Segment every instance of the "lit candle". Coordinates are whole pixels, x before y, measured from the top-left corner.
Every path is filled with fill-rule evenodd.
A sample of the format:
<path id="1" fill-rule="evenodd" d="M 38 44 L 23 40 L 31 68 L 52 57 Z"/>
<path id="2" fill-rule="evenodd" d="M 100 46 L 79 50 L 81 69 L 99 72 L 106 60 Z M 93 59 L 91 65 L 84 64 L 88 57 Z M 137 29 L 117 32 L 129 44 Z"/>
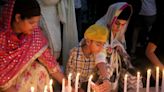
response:
<path id="1" fill-rule="evenodd" d="M 34 92 L 34 87 L 31 87 L 31 92 Z"/>
<path id="2" fill-rule="evenodd" d="M 162 81 L 161 92 L 164 92 L 164 69 L 162 72 Z"/>
<path id="3" fill-rule="evenodd" d="M 68 92 L 71 92 L 72 91 L 71 82 L 71 78 L 72 74 L 71 72 L 68 76 Z"/>
<path id="4" fill-rule="evenodd" d="M 65 92 L 65 79 L 63 77 L 62 82 L 62 92 Z"/>
<path id="5" fill-rule="evenodd" d="M 156 92 L 159 92 L 159 67 L 156 67 Z"/>
<path id="6" fill-rule="evenodd" d="M 78 92 L 78 86 L 80 73 L 77 73 L 75 83 L 75 92 Z"/>
<path id="7" fill-rule="evenodd" d="M 136 92 L 139 92 L 139 88 L 140 84 L 139 86 L 140 82 L 140 72 L 137 72 L 137 85 Z"/>
<path id="8" fill-rule="evenodd" d="M 47 92 L 48 86 L 47 88 L 47 84 L 44 88 L 44 92 Z"/>
<path id="9" fill-rule="evenodd" d="M 146 88 L 146 92 L 149 92 L 150 82 L 151 70 L 149 68 L 147 71 L 147 79 Z"/>
<path id="10" fill-rule="evenodd" d="M 91 86 L 90 88 L 91 84 L 93 75 L 90 75 L 89 79 L 88 80 L 88 85 L 87 92 L 91 92 Z"/>
<path id="11" fill-rule="evenodd" d="M 126 74 L 125 73 L 124 80 L 124 92 L 127 92 L 127 79 L 128 75 Z"/>
<path id="12" fill-rule="evenodd" d="M 49 85 L 50 92 L 53 92 L 53 86 L 52 88 L 53 80 L 51 78 Z"/>

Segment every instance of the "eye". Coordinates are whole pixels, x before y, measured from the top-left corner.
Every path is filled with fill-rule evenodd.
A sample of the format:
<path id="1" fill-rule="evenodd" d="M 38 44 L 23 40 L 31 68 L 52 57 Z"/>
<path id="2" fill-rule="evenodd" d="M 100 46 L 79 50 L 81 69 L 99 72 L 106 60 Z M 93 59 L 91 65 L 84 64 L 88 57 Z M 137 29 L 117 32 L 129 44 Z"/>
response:
<path id="1" fill-rule="evenodd" d="M 116 25 L 120 25 L 120 22 L 118 21 L 115 22 Z"/>
<path id="2" fill-rule="evenodd" d="M 29 20 L 30 25 L 31 24 L 35 24 L 37 22 Z"/>

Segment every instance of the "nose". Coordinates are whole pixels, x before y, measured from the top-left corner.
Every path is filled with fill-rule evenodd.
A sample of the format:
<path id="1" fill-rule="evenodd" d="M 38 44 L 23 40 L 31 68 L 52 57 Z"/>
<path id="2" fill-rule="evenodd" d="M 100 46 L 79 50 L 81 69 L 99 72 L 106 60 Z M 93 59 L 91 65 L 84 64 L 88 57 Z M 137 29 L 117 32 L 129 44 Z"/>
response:
<path id="1" fill-rule="evenodd" d="M 31 26 L 34 28 L 36 28 L 38 25 L 38 23 L 36 23 Z"/>

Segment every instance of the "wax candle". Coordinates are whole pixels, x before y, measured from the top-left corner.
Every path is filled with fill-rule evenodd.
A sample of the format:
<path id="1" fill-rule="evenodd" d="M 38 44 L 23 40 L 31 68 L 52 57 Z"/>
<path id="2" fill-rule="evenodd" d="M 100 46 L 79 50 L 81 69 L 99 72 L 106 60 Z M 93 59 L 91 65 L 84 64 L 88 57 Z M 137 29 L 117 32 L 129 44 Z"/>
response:
<path id="1" fill-rule="evenodd" d="M 34 92 L 34 87 L 31 87 L 31 92 Z"/>
<path id="2" fill-rule="evenodd" d="M 72 74 L 71 72 L 68 76 L 68 92 L 71 92 L 72 91 L 71 82 L 71 78 Z"/>
<path id="3" fill-rule="evenodd" d="M 156 67 L 156 92 L 159 92 L 159 67 Z"/>
<path id="4" fill-rule="evenodd" d="M 80 73 L 77 73 L 75 83 L 75 92 L 78 92 L 78 86 Z"/>
<path id="5" fill-rule="evenodd" d="M 44 88 L 44 92 L 47 92 L 48 87 L 47 84 Z"/>
<path id="6" fill-rule="evenodd" d="M 87 92 L 91 92 L 91 84 L 93 76 L 94 75 L 90 75 L 90 76 L 88 80 L 88 85 Z"/>
<path id="7" fill-rule="evenodd" d="M 50 92 L 53 92 L 53 86 L 52 88 L 53 81 L 54 80 L 50 79 L 49 86 Z"/>
<path id="8" fill-rule="evenodd" d="M 128 75 L 126 74 L 125 73 L 124 80 L 124 92 L 127 92 L 127 79 Z"/>
<path id="9" fill-rule="evenodd" d="M 164 69 L 162 72 L 162 83 L 161 88 L 161 92 L 164 92 Z"/>
<path id="10" fill-rule="evenodd" d="M 136 92 L 139 92 L 140 80 L 140 72 L 137 72 L 137 85 Z"/>
<path id="11" fill-rule="evenodd" d="M 146 88 L 146 92 L 149 92 L 150 87 L 150 83 L 151 71 L 149 68 L 147 71 L 147 79 Z"/>
<path id="12" fill-rule="evenodd" d="M 65 79 L 63 77 L 62 82 L 62 92 L 65 92 Z"/>

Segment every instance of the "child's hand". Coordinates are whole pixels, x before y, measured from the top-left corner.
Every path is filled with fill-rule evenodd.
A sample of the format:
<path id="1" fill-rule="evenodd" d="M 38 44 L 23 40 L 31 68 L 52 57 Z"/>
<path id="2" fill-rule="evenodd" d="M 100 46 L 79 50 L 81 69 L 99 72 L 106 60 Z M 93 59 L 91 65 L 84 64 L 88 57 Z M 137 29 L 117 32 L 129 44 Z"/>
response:
<path id="1" fill-rule="evenodd" d="M 102 84 L 98 85 L 92 83 L 92 89 L 96 92 L 110 92 L 111 88 L 111 84 L 108 80 L 104 80 Z"/>
<path id="2" fill-rule="evenodd" d="M 110 92 L 111 88 L 111 82 L 110 84 L 109 80 L 104 80 L 102 84 L 99 85 L 99 88 L 100 92 Z"/>

